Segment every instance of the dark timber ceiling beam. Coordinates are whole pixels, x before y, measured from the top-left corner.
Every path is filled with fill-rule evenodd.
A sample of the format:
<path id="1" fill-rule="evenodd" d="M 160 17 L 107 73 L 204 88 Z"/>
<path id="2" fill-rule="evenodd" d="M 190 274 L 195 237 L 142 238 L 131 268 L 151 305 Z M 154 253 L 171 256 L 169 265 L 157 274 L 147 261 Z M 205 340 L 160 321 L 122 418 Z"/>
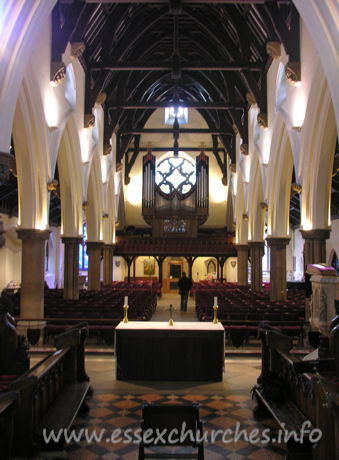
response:
<path id="1" fill-rule="evenodd" d="M 127 185 L 130 183 L 130 179 L 129 175 L 134 164 L 138 156 L 139 152 L 140 139 L 140 135 L 136 135 L 138 136 L 135 136 L 133 154 L 130 160 L 129 157 L 129 152 L 130 151 L 126 150 L 125 155 L 125 160 L 126 158 L 125 165 L 125 185 Z"/>
<path id="2" fill-rule="evenodd" d="M 201 150 L 201 146 L 193 147 L 184 147 L 180 146 L 179 150 L 181 151 L 188 152 L 200 152 Z M 152 147 L 152 152 L 168 152 L 173 150 L 173 146 L 168 146 L 170 147 Z M 204 151 L 207 152 L 215 152 L 216 150 L 219 152 L 225 152 L 225 148 L 218 148 L 216 149 L 212 147 L 204 147 Z M 139 147 L 139 152 L 147 152 L 149 151 L 149 147 Z M 128 153 L 134 152 L 135 149 L 132 147 L 133 148 L 128 148 L 127 152 L 130 152 Z"/>
<path id="3" fill-rule="evenodd" d="M 122 109 L 126 110 L 147 109 L 151 109 L 166 108 L 172 106 L 181 106 L 187 108 L 195 109 L 218 110 L 229 110 L 229 109 L 242 111 L 246 109 L 246 106 L 242 106 L 239 102 L 230 102 L 219 101 L 211 103 L 184 101 L 179 101 L 149 102 L 144 102 L 133 101 L 129 102 L 124 102 L 108 106 L 108 110 L 113 110 Z"/>
<path id="4" fill-rule="evenodd" d="M 243 70 L 260 71 L 264 70 L 264 65 L 249 62 L 239 63 L 212 62 L 208 63 L 183 63 L 179 66 L 182 71 L 233 71 L 237 72 Z M 113 62 L 90 67 L 92 71 L 102 71 L 100 70 L 110 71 L 171 71 L 173 67 L 173 63 L 161 63 L 151 62 L 147 63 L 133 62 Z"/>
<path id="5" fill-rule="evenodd" d="M 148 128 L 141 129 L 135 128 L 137 129 L 126 130 L 122 129 L 118 134 L 125 135 L 148 134 L 173 134 L 175 129 L 171 128 L 154 128 L 146 129 Z M 199 134 L 222 135 L 233 135 L 233 132 L 227 132 L 219 130 L 208 129 L 194 128 L 179 128 L 179 134 Z"/>
<path id="6" fill-rule="evenodd" d="M 114 3 L 116 4 L 120 3 L 143 4 L 169 4 L 169 0 L 85 0 L 88 4 L 95 3 L 106 3 L 110 4 Z M 211 4 L 263 4 L 268 0 L 209 0 L 208 3 Z M 182 4 L 207 4 L 206 0 L 182 0 Z M 286 4 L 290 3 L 290 0 L 277 0 L 277 3 Z M 73 0 L 62 0 L 62 3 L 73 3 Z"/>

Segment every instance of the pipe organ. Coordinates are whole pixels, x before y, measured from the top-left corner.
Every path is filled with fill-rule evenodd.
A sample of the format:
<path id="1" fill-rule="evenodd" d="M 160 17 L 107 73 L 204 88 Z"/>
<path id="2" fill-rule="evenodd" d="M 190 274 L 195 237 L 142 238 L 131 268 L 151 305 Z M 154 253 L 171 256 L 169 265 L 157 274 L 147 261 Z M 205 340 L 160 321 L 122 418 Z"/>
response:
<path id="1" fill-rule="evenodd" d="M 142 201 L 142 205 L 143 209 L 150 209 L 154 208 L 155 204 L 155 156 L 149 153 L 143 157 L 143 178 Z"/>
<path id="2" fill-rule="evenodd" d="M 143 158 L 143 174 L 142 209 L 143 217 L 148 224 L 152 226 L 152 236 L 157 237 L 176 237 L 180 236 L 191 237 L 197 237 L 198 227 L 204 223 L 208 217 L 209 189 L 209 160 L 203 151 L 196 158 L 195 167 L 193 160 L 189 161 L 183 157 L 176 157 L 172 160 L 167 159 L 160 162 L 157 173 L 156 158 L 149 151 Z"/>
<path id="3" fill-rule="evenodd" d="M 202 151 L 196 159 L 196 181 L 197 179 L 196 186 L 196 207 L 202 209 L 208 209 L 209 196 L 209 192 L 208 171 L 209 171 L 208 164 L 208 157 Z"/>

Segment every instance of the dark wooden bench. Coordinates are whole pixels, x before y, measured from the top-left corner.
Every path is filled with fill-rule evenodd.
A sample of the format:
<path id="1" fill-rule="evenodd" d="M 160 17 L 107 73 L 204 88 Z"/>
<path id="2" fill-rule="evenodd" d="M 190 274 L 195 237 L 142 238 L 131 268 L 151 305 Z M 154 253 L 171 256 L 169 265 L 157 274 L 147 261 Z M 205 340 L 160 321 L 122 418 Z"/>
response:
<path id="1" fill-rule="evenodd" d="M 57 445 L 53 442 L 45 443 L 44 433 L 49 437 L 51 429 L 57 431 L 61 429 L 69 429 L 82 406 L 90 390 L 89 380 L 84 369 L 84 341 L 87 335 L 86 325 L 82 323 L 55 338 L 55 345 L 59 349 L 41 361 L 15 381 L 10 384 L 10 389 L 18 392 L 20 396 L 20 405 L 15 413 L 14 422 L 13 451 L 14 455 L 26 457 L 36 455 L 42 450 L 62 451 L 65 441 L 62 435 Z"/>
<path id="2" fill-rule="evenodd" d="M 308 430 L 312 431 L 314 427 L 299 409 L 295 405 L 292 401 L 288 400 L 281 402 L 271 400 L 265 397 L 262 390 L 256 387 L 254 391 L 258 404 L 262 404 L 273 417 L 279 426 L 283 433 L 279 438 L 283 443 L 285 438 L 287 440 L 286 444 L 288 449 L 288 453 L 285 458 L 289 460 L 295 459 L 296 460 L 308 459 L 312 458 L 312 443 L 309 441 L 308 434 L 303 435 L 303 443 L 298 442 L 292 433 L 293 431 L 299 439 L 303 427 Z"/>
<path id="3" fill-rule="evenodd" d="M 14 422 L 14 415 L 17 408 L 18 407 L 19 395 L 17 392 L 5 392 L 0 395 L 0 447 L 1 457 L 3 460 L 12 459 L 12 447 Z"/>
<path id="4" fill-rule="evenodd" d="M 142 440 L 139 445 L 139 460 L 143 460 L 147 458 L 196 458 L 200 460 L 204 460 L 204 450 L 202 438 L 202 423 L 199 418 L 199 407 L 197 403 L 190 405 L 160 405 L 144 403 L 142 409 L 142 414 L 141 435 L 142 439 L 147 430 L 152 430 L 154 443 Z M 182 452 L 178 453 L 172 452 L 165 452 L 160 448 L 166 446 L 176 447 L 181 446 L 191 447 L 198 450 L 195 452 Z M 189 434 L 184 439 L 180 440 L 182 427 L 185 422 L 185 434 L 190 430 L 193 435 L 193 440 Z M 161 433 L 166 430 L 160 443 L 156 443 L 157 437 L 156 432 Z M 157 452 L 145 452 L 145 449 L 153 446 L 158 446 Z M 174 437 L 169 436 L 172 430 L 177 430 Z M 196 440 L 199 429 L 200 433 L 198 443 Z M 173 443 L 174 438 L 178 438 L 178 442 Z"/>
<path id="5" fill-rule="evenodd" d="M 309 433 L 304 433 L 303 442 L 296 442 L 294 436 L 287 437 L 288 441 L 286 444 L 288 449 L 287 459 L 308 459 L 312 458 L 323 459 L 332 458 L 333 450 L 333 438 L 331 434 L 333 427 L 331 423 L 325 424 L 318 415 L 323 411 L 323 419 L 331 419 L 330 410 L 324 407 L 324 401 L 325 395 L 319 381 L 319 373 L 325 373 L 335 371 L 335 360 L 332 356 L 311 360 L 305 360 L 299 355 L 295 355 L 291 352 L 293 344 L 292 339 L 264 322 L 260 329 L 262 344 L 262 372 L 258 379 L 259 385 L 254 387 L 254 394 L 258 402 L 258 406 L 255 410 L 255 415 L 262 415 L 266 410 L 273 416 L 282 431 L 287 434 L 294 431 L 299 438 L 303 427 L 311 431 L 315 428 L 322 430 L 322 436 L 318 443 L 314 443 L 314 438 L 309 439 Z M 272 374 L 279 378 L 282 386 L 283 397 L 279 400 L 273 400 L 268 396 L 270 392 L 265 385 Z"/>

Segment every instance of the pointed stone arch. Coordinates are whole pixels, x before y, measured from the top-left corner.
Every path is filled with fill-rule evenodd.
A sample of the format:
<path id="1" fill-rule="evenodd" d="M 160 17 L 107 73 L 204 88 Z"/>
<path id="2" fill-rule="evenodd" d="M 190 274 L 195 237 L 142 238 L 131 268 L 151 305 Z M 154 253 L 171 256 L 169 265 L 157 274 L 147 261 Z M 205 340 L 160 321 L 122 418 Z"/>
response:
<path id="1" fill-rule="evenodd" d="M 27 73 L 23 80 L 16 107 L 13 126 L 13 137 L 16 156 L 16 161 L 18 180 L 19 220 L 21 227 L 26 228 L 45 229 L 48 225 L 49 197 L 47 189 L 47 184 L 50 176 L 48 172 L 50 170 L 49 159 L 49 147 L 47 129 L 42 105 L 39 94 L 31 78 Z"/>
<path id="2" fill-rule="evenodd" d="M 337 133 L 334 111 L 331 96 L 325 75 L 323 73 L 322 76 L 316 79 L 312 87 L 311 96 L 308 103 L 306 113 L 301 152 L 301 156 L 304 164 L 302 186 L 302 208 L 301 224 L 303 229 L 307 231 L 314 229 L 327 229 L 330 225 L 330 209 L 331 177 Z"/>
<path id="3" fill-rule="evenodd" d="M 57 160 L 59 175 L 61 198 L 61 212 L 62 234 L 66 236 L 80 236 L 83 232 L 83 217 L 82 206 L 84 190 L 84 181 L 82 173 L 83 169 L 80 152 L 80 143 L 76 126 L 73 117 L 70 118 L 63 132 L 59 148 Z"/>
<path id="4" fill-rule="evenodd" d="M 88 206 L 86 210 L 86 217 L 87 227 L 88 241 L 97 242 L 102 240 L 102 226 L 103 204 L 101 172 L 101 167 L 98 155 L 94 154 L 91 166 L 89 177 L 87 195 L 87 200 Z"/>
<path id="5" fill-rule="evenodd" d="M 33 0 L 29 2 L 7 2 L 1 12 L 2 18 L 2 26 L 0 32 L 0 42 L 4 44 L 1 51 L 0 90 L 0 151 L 8 152 L 15 115 L 17 99 L 21 88 L 23 76 L 27 70 L 27 65 L 32 54 L 41 30 L 41 24 L 45 24 L 57 0 Z"/>
<path id="6" fill-rule="evenodd" d="M 263 199 L 263 191 L 262 178 L 261 171 L 257 155 L 253 155 L 252 159 L 249 189 L 249 221 L 248 230 L 249 240 L 258 241 L 262 241 L 264 237 L 265 209 L 262 207 Z"/>
<path id="7" fill-rule="evenodd" d="M 282 118 L 279 114 L 273 132 L 270 156 L 270 162 L 268 168 L 267 186 L 268 206 L 268 235 L 276 237 L 286 237 L 289 233 L 289 209 L 291 182 L 293 167 L 293 162 L 290 142 L 287 130 Z"/>

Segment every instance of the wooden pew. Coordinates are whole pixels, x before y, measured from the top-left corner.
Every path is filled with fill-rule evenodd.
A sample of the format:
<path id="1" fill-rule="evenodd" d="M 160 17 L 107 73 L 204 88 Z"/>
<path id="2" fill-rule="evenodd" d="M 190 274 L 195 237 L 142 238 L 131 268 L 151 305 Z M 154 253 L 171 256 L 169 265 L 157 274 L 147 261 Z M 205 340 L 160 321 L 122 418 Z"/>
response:
<path id="1" fill-rule="evenodd" d="M 326 356 L 306 362 L 301 357 L 291 354 L 292 344 L 291 338 L 285 336 L 267 324 L 263 324 L 261 328 L 262 350 L 262 372 L 258 379 L 259 385 L 254 388 L 254 393 L 257 399 L 259 407 L 265 407 L 275 419 L 283 430 L 288 431 L 294 430 L 299 436 L 304 423 L 310 421 L 309 431 L 315 428 L 321 430 L 322 434 L 320 441 L 312 446 L 312 442 L 299 442 L 294 442 L 293 438 L 287 444 L 289 451 L 286 458 L 291 459 L 314 458 L 318 460 L 339 459 L 339 457 L 335 443 L 338 436 L 335 420 L 335 408 L 339 408 L 337 388 L 326 381 L 326 377 L 336 373 L 335 357 L 331 356 Z M 272 401 L 265 394 L 263 388 L 265 381 L 271 373 L 282 378 L 285 398 L 281 401 Z"/>
<path id="2" fill-rule="evenodd" d="M 19 398 L 19 394 L 16 392 L 5 392 L 0 395 L 0 447 L 1 457 L 3 460 L 12 459 L 12 444 L 13 440 L 14 420 L 14 415 L 18 405 Z"/>
<path id="3" fill-rule="evenodd" d="M 26 457 L 36 455 L 42 450 L 62 450 L 64 443 L 63 435 L 58 445 L 51 443 L 45 444 L 43 432 L 48 436 L 51 430 L 69 429 L 82 405 L 90 389 L 89 379 L 85 372 L 84 365 L 84 342 L 87 335 L 86 325 L 82 323 L 75 327 L 55 338 L 57 351 L 45 358 L 11 384 L 10 388 L 20 393 L 20 405 L 14 417 L 14 434 L 13 451 L 14 455 Z"/>

